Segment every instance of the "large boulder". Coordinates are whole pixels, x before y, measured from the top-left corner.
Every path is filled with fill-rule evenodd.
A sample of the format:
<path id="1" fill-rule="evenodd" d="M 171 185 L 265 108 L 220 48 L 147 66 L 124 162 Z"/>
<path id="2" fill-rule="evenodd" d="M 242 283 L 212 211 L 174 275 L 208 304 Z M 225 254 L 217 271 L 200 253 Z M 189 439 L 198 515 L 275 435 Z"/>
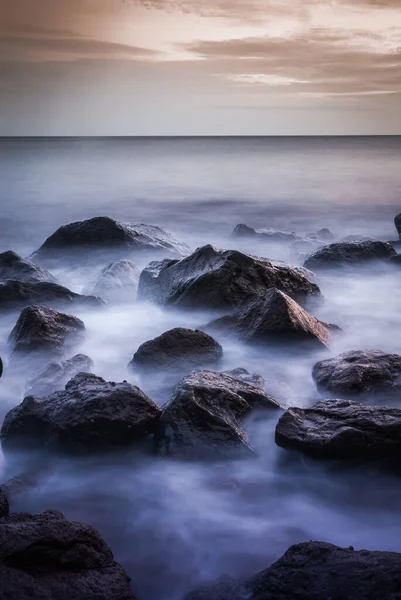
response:
<path id="1" fill-rule="evenodd" d="M 139 282 L 140 270 L 133 261 L 123 259 L 114 262 L 102 269 L 91 287 L 86 291 L 95 296 L 99 296 L 110 302 L 117 303 L 115 302 L 135 301 Z"/>
<path id="2" fill-rule="evenodd" d="M 223 350 L 219 343 L 214 340 L 211 336 L 201 331 L 182 328 L 174 328 L 153 339 L 146 342 L 141 345 L 136 352 L 130 365 L 132 368 L 149 369 L 167 369 L 180 370 L 184 369 L 189 370 L 203 366 L 216 364 L 222 358 Z"/>
<path id="3" fill-rule="evenodd" d="M 237 336 L 242 340 L 249 343 L 270 344 L 286 344 L 295 350 L 309 346 L 313 348 L 317 346 L 329 347 L 334 332 L 340 328 L 321 322 L 306 311 L 287 295 L 276 288 L 269 289 L 264 297 L 256 298 L 235 315 L 221 318 L 210 323 L 206 326 L 206 330 L 231 333 Z"/>
<path id="4" fill-rule="evenodd" d="M 40 267 L 29 260 L 23 258 L 14 252 L 12 251 L 7 251 L 0 254 L 0 283 L 9 280 L 16 280 L 22 282 L 46 282 L 57 283 L 56 278 L 48 271 Z"/>
<path id="5" fill-rule="evenodd" d="M 129 586 L 129 579 L 120 565 L 116 563 L 111 550 L 95 529 L 88 525 L 67 520 L 59 511 L 47 511 L 41 514 L 15 513 L 0 519 L 0 600 L 136 600 Z"/>
<path id="6" fill-rule="evenodd" d="M 320 392 L 332 394 L 337 397 L 350 397 L 365 396 L 373 399 L 382 397 L 397 396 L 401 399 L 401 355 L 387 353 L 376 350 L 359 350 L 347 352 L 335 357 L 318 362 L 313 369 L 312 376 Z"/>
<path id="7" fill-rule="evenodd" d="M 275 287 L 302 302 L 311 297 L 320 295 L 319 287 L 293 268 L 288 266 L 276 265 L 266 259 L 253 257 L 234 250 L 223 251 L 208 245 L 198 249 L 188 257 L 180 261 L 163 261 L 159 263 L 152 262 L 141 274 L 137 298 L 152 300 L 160 304 L 192 308 L 235 309 L 243 306 L 258 297 L 264 296 L 268 288 Z"/>
<path id="8" fill-rule="evenodd" d="M 16 355 L 20 355 L 40 353 L 46 353 L 60 355 L 77 344 L 83 341 L 85 333 L 85 325 L 81 320 L 74 316 L 58 312 L 50 308 L 42 306 L 31 306 L 24 309 L 21 313 L 9 337 L 9 344 Z"/>
<path id="9" fill-rule="evenodd" d="M 395 225 L 396 228 L 400 238 L 401 240 L 401 213 L 398 213 L 395 217 L 394 221 Z"/>
<path id="10" fill-rule="evenodd" d="M 271 229 L 264 229 L 256 230 L 243 224 L 238 224 L 235 228 L 232 234 L 232 237 L 237 238 L 257 238 L 264 241 L 280 242 L 284 242 L 293 241 L 300 239 L 298 235 L 294 232 L 287 231 L 283 231 Z"/>
<path id="11" fill-rule="evenodd" d="M 58 284 L 46 282 L 22 282 L 13 280 L 9 280 L 4 283 L 0 283 L 0 310 L 20 309 L 35 304 L 40 304 L 53 307 L 72 306 L 91 306 L 95 307 L 104 305 L 104 301 L 94 296 L 88 296 L 77 294 Z"/>
<path id="12" fill-rule="evenodd" d="M 166 252 L 181 256 L 187 254 L 189 249 L 186 245 L 179 242 L 170 234 L 163 229 L 157 226 L 142 224 L 132 224 L 119 222 L 109 217 L 95 217 L 87 220 L 71 223 L 61 227 L 51 235 L 33 255 L 34 259 L 56 259 L 63 258 L 66 254 L 75 255 L 79 257 L 97 250 L 106 249 L 124 251 L 134 251 L 138 250 Z"/>
<path id="13" fill-rule="evenodd" d="M 401 456 L 401 409 L 386 407 L 368 406 L 349 400 L 334 400 L 321 400 L 313 408 L 291 408 L 280 418 L 276 428 L 275 439 L 277 444 L 285 449 L 299 451 L 308 456 L 318 459 L 326 459 L 341 460 L 351 462 L 386 460 L 399 464 Z"/>
<path id="14" fill-rule="evenodd" d="M 39 447 L 55 448 L 68 452 L 97 451 L 138 442 L 155 431 L 161 411 L 139 388 L 126 382 L 119 383 L 109 382 L 95 375 L 87 373 L 80 373 L 67 383 L 64 390 L 56 392 L 40 399 L 33 396 L 27 396 L 21 404 L 7 413 L 0 433 L 3 450 L 16 448 Z"/>
<path id="15" fill-rule="evenodd" d="M 90 372 L 93 367 L 93 362 L 91 358 L 83 354 L 78 354 L 65 361 L 53 362 L 48 365 L 28 381 L 26 395 L 40 396 L 45 396 L 64 388 L 68 381 L 81 372 Z"/>
<path id="16" fill-rule="evenodd" d="M 320 247 L 305 259 L 304 266 L 310 269 L 324 269 L 341 267 L 362 264 L 366 262 L 388 260 L 397 253 L 390 243 L 379 241 L 371 240 L 362 242 L 339 242 Z"/>
<path id="17" fill-rule="evenodd" d="M 171 399 L 164 407 L 155 435 L 155 447 L 160 455 L 181 458 L 209 458 L 213 459 L 236 455 L 250 455 L 252 451 L 243 428 L 243 420 L 254 408 L 269 409 L 278 409 L 279 405 L 276 400 L 264 392 L 263 383 L 260 379 L 252 377 L 243 369 L 237 373 L 220 373 L 198 370 L 191 373 L 178 384 Z"/>
<path id="18" fill-rule="evenodd" d="M 310 541 L 291 546 L 281 558 L 267 569 L 248 579 L 240 580 L 226 580 L 202 590 L 188 594 L 183 600 L 249 600 L 397 600 L 401 593 L 401 553 L 362 550 L 356 551 L 351 547 L 344 549 L 327 543 Z"/>

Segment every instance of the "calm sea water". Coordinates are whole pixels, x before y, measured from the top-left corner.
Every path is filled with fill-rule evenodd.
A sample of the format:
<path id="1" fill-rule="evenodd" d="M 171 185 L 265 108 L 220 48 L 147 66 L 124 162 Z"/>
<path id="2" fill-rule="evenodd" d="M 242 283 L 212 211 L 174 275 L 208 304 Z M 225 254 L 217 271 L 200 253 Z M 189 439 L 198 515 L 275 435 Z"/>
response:
<path id="1" fill-rule="evenodd" d="M 161 225 L 194 248 L 207 242 L 289 262 L 298 262 L 289 245 L 233 240 L 229 237 L 236 224 L 243 222 L 250 226 L 294 230 L 302 236 L 327 226 L 339 237 L 356 234 L 387 240 L 396 239 L 393 216 L 401 210 L 401 138 L 290 138 L 72 140 L 0 140 L 0 252 L 9 249 L 28 256 L 61 224 L 98 215 L 107 215 L 125 221 Z M 293 543 L 315 539 L 353 547 L 401 551 L 399 501 L 401 486 L 399 480 L 367 472 L 335 472 L 304 460 L 296 469 L 284 462 L 285 452 L 274 445 L 275 418 L 248 422 L 248 435 L 259 456 L 255 460 L 214 464 L 181 463 L 152 459 L 135 452 L 81 460 L 58 458 L 40 476 L 36 487 L 18 501 L 16 509 L 35 511 L 53 508 L 62 510 L 68 517 L 92 523 L 99 529 L 132 578 L 132 586 L 140 600 L 175 600 L 200 583 L 225 575 L 248 575 L 268 566 Z M 325 301 L 315 314 L 342 327 L 345 333 L 331 353 L 366 347 L 401 352 L 400 271 L 384 270 L 319 277 Z M 139 344 L 176 325 L 195 327 L 206 322 L 209 314 L 169 312 L 145 302 L 110 308 L 105 319 L 104 311 L 75 311 L 86 323 L 87 339 L 81 349 L 95 360 L 95 373 L 115 382 L 127 379 L 141 386 L 160 406 L 169 398 L 162 380 L 150 381 L 127 373 L 126 366 Z M 226 343 L 223 368 L 244 367 L 265 377 L 268 390 L 298 406 L 311 405 L 319 398 L 311 378 L 311 368 L 321 355 L 309 355 L 295 360 L 277 352 L 253 350 L 239 344 Z M 23 399 L 25 380 L 7 374 L 0 381 L 0 418 Z M 88 271 L 62 265 L 55 271 L 61 282 L 79 292 L 87 283 Z M 0 353 L 7 359 L 6 340 L 17 316 L 0 314 Z M 13 474 L 13 466 L 0 459 L 0 479 Z M 138 264 L 143 267 L 145 258 L 138 257 Z"/>

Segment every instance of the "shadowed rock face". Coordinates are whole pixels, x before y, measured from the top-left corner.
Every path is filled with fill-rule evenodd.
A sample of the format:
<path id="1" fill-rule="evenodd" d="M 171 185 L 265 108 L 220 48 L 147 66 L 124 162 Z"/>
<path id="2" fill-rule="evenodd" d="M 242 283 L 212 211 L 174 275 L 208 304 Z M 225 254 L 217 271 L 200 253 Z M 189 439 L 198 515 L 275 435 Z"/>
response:
<path id="1" fill-rule="evenodd" d="M 107 600 L 136 600 L 129 586 L 129 579 L 121 567 L 114 560 L 112 552 L 95 529 L 87 525 L 66 520 L 62 514 L 57 511 L 47 511 L 38 515 L 23 513 L 15 513 L 0 519 L 0 600 L 82 600 L 86 599 Z"/>
<path id="2" fill-rule="evenodd" d="M 48 271 L 40 267 L 27 259 L 25 259 L 12 251 L 7 251 L 0 254 L 0 282 L 4 282 L 8 280 L 15 280 L 21 282 L 27 282 L 31 283 L 38 282 L 44 282 L 57 283 L 56 278 Z"/>
<path id="3" fill-rule="evenodd" d="M 270 567 L 247 580 L 231 580 L 219 583 L 199 591 L 188 594 L 184 600 L 340 600 L 398 600 L 401 592 L 401 553 L 360 550 L 355 552 L 353 548 L 344 549 L 324 542 L 307 542 L 291 546 L 283 556 Z"/>
<path id="4" fill-rule="evenodd" d="M 188 257 L 180 261 L 163 261 L 159 263 L 153 262 L 141 273 L 138 292 L 138 299 L 149 299 L 161 304 L 192 308 L 235 309 L 242 307 L 259 296 L 264 296 L 269 288 L 275 287 L 302 302 L 312 296 L 320 296 L 320 291 L 317 285 L 312 283 L 302 274 L 288 266 L 274 265 L 270 261 L 249 256 L 236 251 L 221 251 L 209 245 L 198 249 Z"/>
<path id="5" fill-rule="evenodd" d="M 58 312 L 50 308 L 42 306 L 31 306 L 24 309 L 21 313 L 15 326 L 11 332 L 9 338 L 9 343 L 11 347 L 16 355 L 21 355 L 39 352 L 54 354 L 61 354 L 77 344 L 83 341 L 84 337 L 85 329 L 84 323 L 76 317 Z"/>
<path id="6" fill-rule="evenodd" d="M 26 391 L 26 395 L 45 396 L 59 390 L 63 389 L 69 380 L 81 372 L 90 372 L 93 367 L 93 360 L 84 354 L 78 354 L 67 360 L 62 362 L 55 362 L 51 363 L 29 380 Z"/>
<path id="7" fill-rule="evenodd" d="M 275 344 L 280 343 L 290 345 L 293 350 L 307 345 L 313 347 L 320 346 L 329 346 L 335 331 L 340 329 L 333 325 L 329 325 L 318 320 L 311 315 L 287 295 L 274 288 L 269 290 L 263 298 L 257 298 L 234 316 L 223 317 L 208 324 L 205 329 L 212 332 L 215 330 L 236 335 L 241 339 L 249 343 L 267 344 L 271 343 Z"/>
<path id="8" fill-rule="evenodd" d="M 280 419 L 277 425 L 275 438 L 278 445 L 289 450 L 296 450 L 317 459 L 330 459 L 348 461 L 365 461 L 386 460 L 398 462 L 401 456 L 401 410 L 396 408 L 368 406 L 348 400 L 326 400 L 318 402 L 313 408 L 290 408 Z"/>
<path id="9" fill-rule="evenodd" d="M 187 246 L 175 240 L 173 236 L 159 227 L 151 225 L 122 223 L 107 217 L 96 217 L 87 220 L 71 223 L 63 226 L 53 233 L 33 255 L 37 259 L 49 258 L 51 259 L 63 257 L 68 252 L 77 252 L 78 257 L 84 253 L 89 253 L 97 249 L 147 250 L 171 252 L 180 255 L 186 254 L 189 250 Z"/>
<path id="10" fill-rule="evenodd" d="M 35 304 L 39 304 L 47 306 L 55 307 L 75 305 L 78 306 L 92 306 L 96 307 L 105 304 L 103 300 L 94 296 L 86 296 L 75 293 L 64 287 L 54 283 L 44 282 L 34 282 L 34 283 L 9 280 L 4 283 L 0 283 L 0 309 L 8 310 L 15 309 L 20 309 Z"/>
<path id="11" fill-rule="evenodd" d="M 50 447 L 72 452 L 89 451 L 96 451 L 135 443 L 155 431 L 161 411 L 139 388 L 126 383 L 111 383 L 93 374 L 81 373 L 68 382 L 64 391 L 56 392 L 41 399 L 31 396 L 26 397 L 21 404 L 7 413 L 1 431 L 2 449 L 34 447 Z"/>
<path id="12" fill-rule="evenodd" d="M 318 389 L 323 392 L 332 394 L 341 397 L 356 397 L 360 396 L 373 398 L 383 396 L 398 396 L 401 400 L 401 355 L 372 350 L 358 350 L 344 353 L 336 357 L 321 361 L 314 366 L 312 374 Z"/>
<path id="13" fill-rule="evenodd" d="M 223 353 L 223 349 L 212 337 L 201 331 L 182 328 L 176 328 L 166 332 L 152 340 L 146 342 L 139 347 L 130 364 L 131 368 L 152 369 L 191 369 L 198 368 L 205 365 L 217 363 L 221 358 Z"/>
<path id="14" fill-rule="evenodd" d="M 321 247 L 307 257 L 303 265 L 311 270 L 316 269 L 333 268 L 350 265 L 356 265 L 375 260 L 388 260 L 397 253 L 391 244 L 384 242 L 371 240 L 362 242 L 338 242 Z"/>
<path id="15" fill-rule="evenodd" d="M 214 459 L 234 455 L 248 455 L 253 452 L 247 440 L 242 423 L 243 419 L 255 408 L 277 409 L 280 405 L 263 390 L 263 381 L 250 375 L 244 369 L 227 373 L 218 373 L 210 371 L 194 371 L 182 380 L 177 386 L 170 401 L 164 407 L 155 435 L 155 445 L 160 455 L 181 458 L 197 458 L 201 457 Z"/>
<path id="16" fill-rule="evenodd" d="M 401 213 L 400 213 L 396 215 L 394 220 L 395 226 L 399 235 L 399 236 L 401 240 Z"/>
<path id="17" fill-rule="evenodd" d="M 133 261 L 123 259 L 110 264 L 101 271 L 90 289 L 90 293 L 96 296 L 99 296 L 110 302 L 117 303 L 115 302 L 135 301 L 139 282 L 140 270 Z"/>

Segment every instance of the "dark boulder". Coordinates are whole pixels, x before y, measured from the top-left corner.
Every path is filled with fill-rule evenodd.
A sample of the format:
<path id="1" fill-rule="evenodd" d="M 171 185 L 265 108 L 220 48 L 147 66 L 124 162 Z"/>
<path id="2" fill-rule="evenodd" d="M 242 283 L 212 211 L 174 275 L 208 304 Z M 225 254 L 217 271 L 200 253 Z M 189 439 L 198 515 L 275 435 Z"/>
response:
<path id="1" fill-rule="evenodd" d="M 281 416 L 276 427 L 275 440 L 278 445 L 288 450 L 295 450 L 317 459 L 329 459 L 347 461 L 351 463 L 355 461 L 361 462 L 368 461 L 387 460 L 398 464 L 401 457 L 401 409 L 386 407 L 368 406 L 349 400 L 335 400 L 321 400 L 313 408 L 291 408 Z"/>
<path id="2" fill-rule="evenodd" d="M 281 242 L 294 241 L 300 239 L 298 235 L 293 232 L 276 230 L 270 229 L 266 229 L 256 230 L 243 224 L 238 224 L 235 228 L 232 234 L 232 237 L 237 238 L 257 238 L 266 241 Z"/>
<path id="3" fill-rule="evenodd" d="M 53 233 L 33 255 L 34 259 L 56 259 L 63 258 L 67 253 L 70 255 L 75 254 L 80 258 L 84 255 L 100 249 L 131 251 L 143 250 L 148 251 L 159 251 L 182 255 L 188 253 L 189 249 L 186 245 L 179 242 L 170 234 L 160 227 L 151 225 L 122 223 L 108 217 L 97 217 L 86 220 L 72 223 L 63 226 Z"/>
<path id="4" fill-rule="evenodd" d="M 243 428 L 243 419 L 254 409 L 276 409 L 280 407 L 275 399 L 264 392 L 263 383 L 258 379 L 254 379 L 243 370 L 237 375 L 198 370 L 191 373 L 178 384 L 171 399 L 164 407 L 155 435 L 155 446 L 160 455 L 186 459 L 195 458 L 209 458 L 213 459 L 236 455 L 250 455 L 252 451 Z"/>
<path id="5" fill-rule="evenodd" d="M 110 383 L 95 375 L 87 373 L 80 373 L 67 383 L 65 390 L 56 392 L 41 399 L 28 395 L 21 404 L 7 413 L 1 431 L 2 450 L 9 450 L 15 448 L 39 447 L 55 448 L 69 452 L 100 451 L 106 449 L 134 443 L 139 441 L 155 431 L 161 411 L 139 388 L 128 383 Z"/>
<path id="6" fill-rule="evenodd" d="M 0 486 L 0 518 L 8 516 L 9 512 L 9 504 L 7 495 L 3 489 L 2 490 L 2 486 Z"/>
<path id="7" fill-rule="evenodd" d="M 276 265 L 265 259 L 253 257 L 234 250 L 222 251 L 209 245 L 200 248 L 188 257 L 180 261 L 164 261 L 160 263 L 153 262 L 141 274 L 137 298 L 151 300 L 164 305 L 195 308 L 230 309 L 242 307 L 259 296 L 264 296 L 268 288 L 275 287 L 302 302 L 311 297 L 321 296 L 319 287 L 308 280 L 305 276 L 288 266 Z"/>
<path id="8" fill-rule="evenodd" d="M 64 314 L 47 307 L 41 306 L 31 306 L 24 309 L 21 313 L 9 337 L 9 343 L 15 354 L 23 355 L 29 353 L 34 354 L 38 352 L 47 353 L 58 355 L 62 354 L 77 344 L 83 341 L 85 332 L 85 325 L 81 320 L 74 316 Z"/>
<path id="9" fill-rule="evenodd" d="M 120 565 L 115 562 L 112 552 L 96 530 L 88 525 L 67 520 L 59 511 L 47 511 L 41 514 L 16 513 L 0 519 L 0 600 L 136 600 L 129 586 L 129 579 Z"/>
<path id="10" fill-rule="evenodd" d="M 333 333 L 340 329 L 336 326 L 324 323 L 315 318 L 288 296 L 279 290 L 272 288 L 265 295 L 252 301 L 235 315 L 221 318 L 209 323 L 205 328 L 206 330 L 224 332 L 233 334 L 248 343 L 271 344 L 282 344 L 289 345 L 294 350 L 309 346 L 313 348 L 317 346 L 323 346 L 328 347 L 332 341 Z"/>
<path id="11" fill-rule="evenodd" d="M 362 350 L 343 353 L 339 356 L 318 362 L 313 369 L 312 376 L 320 392 L 332 394 L 337 397 L 346 397 L 365 396 L 373 398 L 384 396 L 398 396 L 401 400 L 401 355 L 387 353 L 375 350 Z"/>
<path id="12" fill-rule="evenodd" d="M 394 221 L 396 229 L 399 235 L 399 236 L 401 240 L 401 213 L 398 213 L 395 217 Z"/>
<path id="13" fill-rule="evenodd" d="M 20 309 L 35 304 L 39 304 L 53 307 L 74 306 L 100 306 L 104 305 L 104 301 L 94 296 L 86 296 L 75 293 L 64 287 L 55 283 L 43 282 L 22 282 L 13 280 L 9 280 L 4 283 L 0 283 L 0 310 L 9 310 Z"/>
<path id="14" fill-rule="evenodd" d="M 65 361 L 51 363 L 29 380 L 26 391 L 26 395 L 40 396 L 45 396 L 64 388 L 68 381 L 81 372 L 90 372 L 93 367 L 93 360 L 84 354 L 78 354 Z"/>
<path id="15" fill-rule="evenodd" d="M 340 242 L 334 243 L 321 247 L 307 257 L 303 265 L 310 269 L 323 269 L 362 264 L 369 261 L 381 261 L 389 259 L 397 253 L 390 243 L 372 240 L 361 242 Z"/>
<path id="16" fill-rule="evenodd" d="M 135 301 L 139 282 L 140 270 L 133 261 L 123 259 L 112 263 L 105 267 L 98 275 L 94 284 L 86 291 L 95 296 L 99 296 L 110 302 L 117 303 L 115 302 Z"/>
<path id="17" fill-rule="evenodd" d="M 131 368 L 152 369 L 176 369 L 180 370 L 184 369 L 189 370 L 216 363 L 222 358 L 223 350 L 219 343 L 214 340 L 211 336 L 201 331 L 182 328 L 176 328 L 166 332 L 152 340 L 146 342 L 139 347 L 130 364 Z"/>
<path id="18" fill-rule="evenodd" d="M 0 254 L 0 282 L 11 280 L 33 283 L 34 282 L 44 282 L 57 283 L 56 278 L 48 271 L 40 267 L 27 259 L 25 259 L 12 251 L 7 251 Z"/>
<path id="19" fill-rule="evenodd" d="M 245 600 L 398 600 L 401 596 L 401 553 L 361 550 L 356 552 L 352 547 L 344 549 L 327 543 L 313 541 L 292 545 L 281 558 L 267 569 L 248 579 L 223 581 L 200 591 L 188 594 L 184 600 Z"/>

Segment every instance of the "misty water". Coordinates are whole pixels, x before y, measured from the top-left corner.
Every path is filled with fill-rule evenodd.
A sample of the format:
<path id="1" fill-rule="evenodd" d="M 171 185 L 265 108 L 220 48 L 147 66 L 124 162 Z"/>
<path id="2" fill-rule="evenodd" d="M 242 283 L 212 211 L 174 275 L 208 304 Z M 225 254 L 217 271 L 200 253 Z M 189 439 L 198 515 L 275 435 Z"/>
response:
<path id="1" fill-rule="evenodd" d="M 327 226 L 340 238 L 354 233 L 380 240 L 397 239 L 393 218 L 401 209 L 401 142 L 400 138 L 238 139 L 46 140 L 0 141 L 0 252 L 11 249 L 26 257 L 62 224 L 102 214 L 127 222 L 159 224 L 194 249 L 208 243 L 298 265 L 303 264 L 288 244 L 230 238 L 238 222 L 254 227 L 296 231 L 301 237 Z M 173 461 L 152 456 L 146 446 L 94 457 L 74 458 L 56 457 L 39 473 L 35 486 L 16 500 L 13 510 L 40 512 L 49 508 L 59 509 L 69 518 L 93 524 L 102 534 L 132 579 L 132 587 L 139 600 L 177 600 L 201 583 L 227 575 L 251 575 L 278 559 L 291 544 L 312 539 L 358 548 L 401 551 L 399 502 L 401 482 L 394 476 L 367 470 L 340 469 L 299 458 L 293 462 L 273 441 L 278 414 L 249 418 L 247 432 L 257 458 L 210 463 Z M 310 375 L 315 361 L 346 350 L 367 348 L 401 352 L 401 271 L 396 268 L 370 268 L 317 276 L 325 302 L 311 309 L 314 315 L 343 329 L 330 351 L 317 351 L 296 357 L 277 350 L 261 350 L 225 340 L 222 370 L 241 367 L 266 379 L 266 390 L 289 406 L 311 406 L 320 398 Z M 160 407 L 168 400 L 172 382 L 166 373 L 153 377 L 137 376 L 126 369 L 139 344 L 175 326 L 196 328 L 215 316 L 207 312 L 169 310 L 133 299 L 132 303 L 102 308 L 69 310 L 84 321 L 87 331 L 85 343 L 75 351 L 86 353 L 95 361 L 94 372 L 110 381 L 126 380 L 140 386 Z M 15 375 L 7 369 L 7 338 L 19 313 L 0 315 L 0 355 L 5 358 L 5 371 L 0 383 L 0 419 L 23 399 L 28 372 Z M 80 293 L 97 273 L 93 266 L 62 263 L 52 270 L 61 283 Z M 0 481 L 17 474 L 28 457 L 3 458 L 0 454 Z M 151 254 L 130 257 L 142 268 L 154 258 Z M 106 251 L 98 263 L 98 270 L 111 261 Z"/>

